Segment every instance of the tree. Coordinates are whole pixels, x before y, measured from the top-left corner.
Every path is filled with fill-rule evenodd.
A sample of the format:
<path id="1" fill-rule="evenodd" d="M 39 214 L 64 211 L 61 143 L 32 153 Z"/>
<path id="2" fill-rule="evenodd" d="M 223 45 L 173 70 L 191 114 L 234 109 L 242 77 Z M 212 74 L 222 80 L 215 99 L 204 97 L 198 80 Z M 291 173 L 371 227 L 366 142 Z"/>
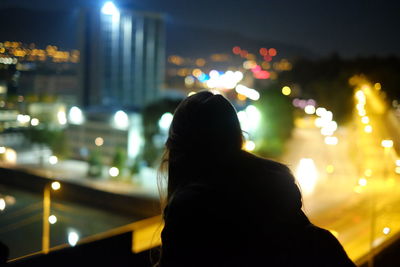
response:
<path id="1" fill-rule="evenodd" d="M 294 126 L 293 119 L 293 108 L 289 98 L 281 94 L 280 87 L 277 83 L 275 83 L 261 91 L 261 97 L 255 104 L 261 114 L 261 119 L 256 138 L 257 138 L 256 143 L 257 144 L 255 153 L 265 157 L 279 157 L 284 150 L 284 143 L 290 138 L 292 130 Z"/>
<path id="2" fill-rule="evenodd" d="M 100 152 L 98 149 L 95 149 L 90 151 L 88 162 L 89 167 L 88 168 L 88 176 L 91 177 L 100 177 L 102 173 L 103 164 L 102 164 Z"/>

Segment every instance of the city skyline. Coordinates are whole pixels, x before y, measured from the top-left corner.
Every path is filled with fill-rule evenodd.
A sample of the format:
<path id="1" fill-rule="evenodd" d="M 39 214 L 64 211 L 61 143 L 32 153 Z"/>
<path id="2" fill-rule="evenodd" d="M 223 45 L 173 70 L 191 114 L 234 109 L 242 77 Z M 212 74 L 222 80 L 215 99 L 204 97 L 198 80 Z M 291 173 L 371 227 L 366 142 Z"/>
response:
<path id="1" fill-rule="evenodd" d="M 318 56 L 325 56 L 335 52 L 346 57 L 400 54 L 400 38 L 395 31 L 399 23 L 396 16 L 400 8 L 399 3 L 387 3 L 383 4 L 376 1 L 354 1 L 350 3 L 343 1 L 336 1 L 332 3 L 297 3 L 293 1 L 282 2 L 272 1 L 263 2 L 255 1 L 240 2 L 231 5 L 225 1 L 214 2 L 204 1 L 199 5 L 170 1 L 166 3 L 156 0 L 142 2 L 126 0 L 114 1 L 121 8 L 132 8 L 140 11 L 161 12 L 166 16 L 167 37 L 176 28 L 183 26 L 193 28 L 208 29 L 235 33 L 252 39 L 294 45 L 310 50 Z M 2 8 L 11 7 L 32 8 L 37 10 L 27 15 L 21 16 L 13 26 L 13 31 L 18 32 L 18 26 L 27 25 L 27 21 L 32 22 L 36 12 L 48 13 L 50 15 L 44 21 L 38 20 L 33 24 L 48 25 L 46 31 L 50 34 L 39 36 L 45 39 L 54 34 L 54 41 L 57 46 L 57 41 L 65 44 L 67 48 L 73 48 L 74 39 L 64 34 L 66 30 L 56 30 L 52 27 L 63 27 L 70 30 L 74 23 L 74 8 L 83 7 L 100 7 L 105 1 L 93 0 L 84 2 L 79 0 L 54 2 L 45 0 L 31 2 L 26 0 L 10 1 L 5 0 L 1 3 Z M 167 38 L 167 49 L 179 44 Z M 11 31 L 4 27 L 0 32 L 5 36 Z M 26 37 L 32 36 L 33 32 L 29 33 L 25 31 Z M 62 20 L 60 14 L 65 14 L 66 19 Z"/>

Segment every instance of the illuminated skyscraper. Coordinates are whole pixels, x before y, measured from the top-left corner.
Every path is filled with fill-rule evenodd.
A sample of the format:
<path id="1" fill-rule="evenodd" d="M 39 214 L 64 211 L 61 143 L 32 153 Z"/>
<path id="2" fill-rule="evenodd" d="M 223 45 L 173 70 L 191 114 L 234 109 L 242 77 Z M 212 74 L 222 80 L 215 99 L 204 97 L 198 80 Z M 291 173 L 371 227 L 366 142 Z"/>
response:
<path id="1" fill-rule="evenodd" d="M 81 98 L 83 106 L 116 106 L 141 108 L 147 103 L 157 98 L 164 78 L 164 52 L 165 48 L 164 21 L 162 15 L 151 13 L 142 13 L 124 9 L 119 10 L 109 3 L 101 10 L 82 11 L 80 19 L 80 46 L 82 63 L 81 68 L 82 94 Z"/>

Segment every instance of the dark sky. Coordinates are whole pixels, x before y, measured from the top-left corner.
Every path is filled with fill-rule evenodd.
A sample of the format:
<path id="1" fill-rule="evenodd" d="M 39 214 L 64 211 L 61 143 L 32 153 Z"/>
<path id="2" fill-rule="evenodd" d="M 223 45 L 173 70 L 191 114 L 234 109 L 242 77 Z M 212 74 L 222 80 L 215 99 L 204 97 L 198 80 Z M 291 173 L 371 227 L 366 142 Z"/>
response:
<path id="1" fill-rule="evenodd" d="M 379 0 L 332 0 L 328 1 L 320 0 L 287 1 L 281 0 L 251 0 L 243 1 L 221 0 L 186 1 L 182 0 L 116 0 L 115 5 L 135 8 L 141 10 L 161 12 L 166 15 L 168 23 L 174 23 L 190 25 L 198 27 L 228 30 L 257 39 L 276 41 L 305 47 L 320 55 L 326 55 L 335 51 L 344 56 L 371 55 L 377 54 L 382 55 L 393 54 L 400 55 L 400 36 L 399 32 L 400 24 L 400 1 Z M 99 9 L 105 0 L 0 0 L 1 7 L 14 6 L 55 10 L 66 9 L 81 6 Z"/>

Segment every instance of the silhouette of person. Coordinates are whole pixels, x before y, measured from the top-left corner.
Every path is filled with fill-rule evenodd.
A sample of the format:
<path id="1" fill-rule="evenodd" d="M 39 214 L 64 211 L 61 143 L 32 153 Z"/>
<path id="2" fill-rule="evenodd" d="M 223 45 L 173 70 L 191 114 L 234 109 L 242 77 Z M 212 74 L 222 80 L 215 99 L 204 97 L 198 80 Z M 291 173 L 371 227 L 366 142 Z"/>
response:
<path id="1" fill-rule="evenodd" d="M 206 91 L 202 91 L 187 98 L 177 107 L 170 128 L 166 148 L 160 170 L 164 169 L 167 174 L 167 189 L 163 213 L 165 225 L 161 235 L 162 239 L 161 257 L 159 263 L 160 267 L 177 266 L 345 266 L 355 266 L 349 258 L 337 239 L 328 231 L 314 226 L 302 211 L 302 201 L 301 194 L 289 169 L 284 165 L 274 161 L 261 158 L 242 150 L 243 137 L 236 111 L 229 101 L 222 96 Z"/>

